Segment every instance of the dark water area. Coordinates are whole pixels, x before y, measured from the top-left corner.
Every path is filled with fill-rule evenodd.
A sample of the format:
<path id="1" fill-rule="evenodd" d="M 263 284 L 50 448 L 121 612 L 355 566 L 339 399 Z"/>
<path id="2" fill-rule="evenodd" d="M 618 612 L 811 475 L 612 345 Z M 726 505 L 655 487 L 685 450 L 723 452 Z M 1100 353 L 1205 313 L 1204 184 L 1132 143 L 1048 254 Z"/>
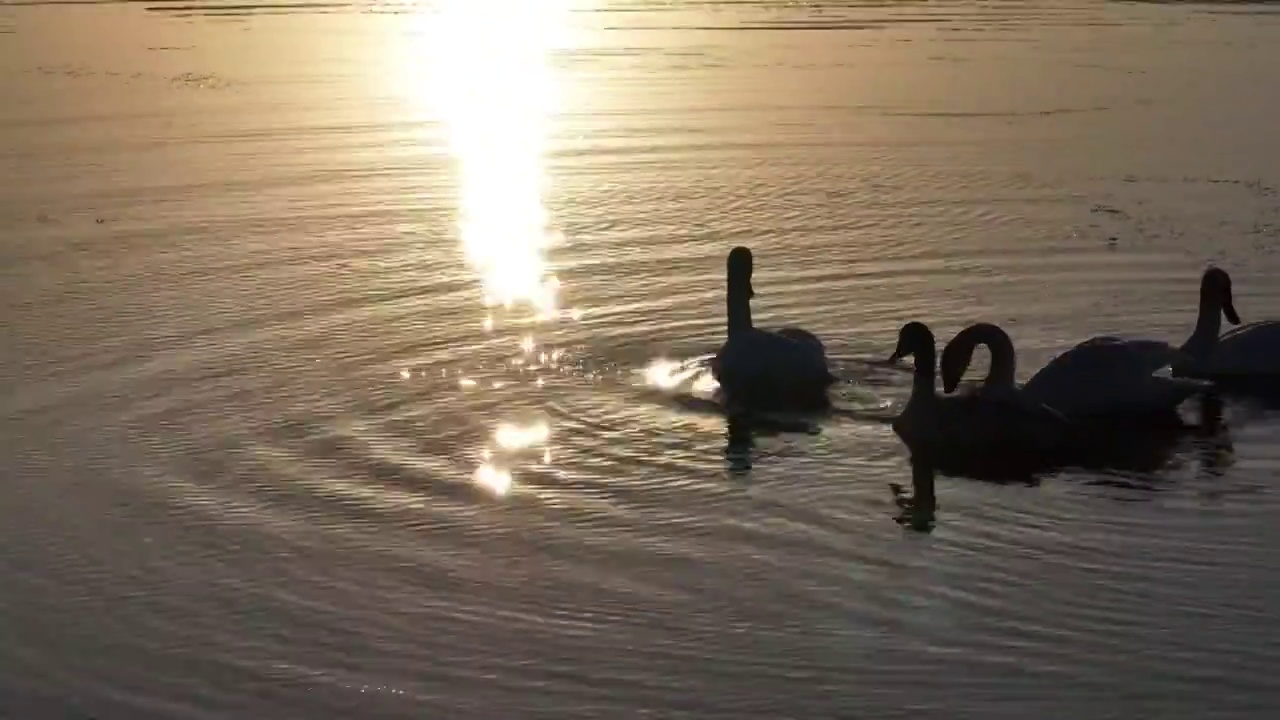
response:
<path id="1" fill-rule="evenodd" d="M 1156 439 L 1138 463 L 1059 468 L 1022 483 L 936 474 L 929 523 L 907 497 L 923 475 L 886 423 L 910 394 L 910 373 L 883 364 L 904 321 L 924 320 L 943 341 L 973 321 L 999 322 L 1016 341 L 1020 380 L 1090 335 L 1126 334 L 1181 343 L 1194 328 L 1199 275 L 1210 262 L 1229 270 L 1244 321 L 1280 317 L 1280 150 L 1274 130 L 1279 21 L 1272 4 L 1055 2 L 955 3 L 516 1 L 202 3 L 146 1 L 0 5 L 0 302 L 5 310 L 0 356 L 0 718 L 752 718 L 917 717 L 1261 718 L 1280 710 L 1277 532 L 1280 414 L 1254 402 L 1225 401 L 1221 432 Z M 756 323 L 805 327 L 822 337 L 839 379 L 830 416 L 779 427 L 729 428 L 702 363 L 724 340 L 724 254 L 741 243 L 755 250 Z"/>

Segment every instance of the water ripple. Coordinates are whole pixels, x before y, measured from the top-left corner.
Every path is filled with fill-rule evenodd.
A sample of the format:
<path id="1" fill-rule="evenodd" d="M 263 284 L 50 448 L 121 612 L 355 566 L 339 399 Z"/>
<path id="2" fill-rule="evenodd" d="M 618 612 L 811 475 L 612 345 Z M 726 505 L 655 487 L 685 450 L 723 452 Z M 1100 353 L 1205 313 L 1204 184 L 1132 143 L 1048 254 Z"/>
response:
<path id="1" fill-rule="evenodd" d="M 3 46 L 15 101 L 0 112 L 16 171 L 0 202 L 0 300 L 8 311 L 0 358 L 0 436 L 9 452 L 0 510 L 7 648 L 0 661 L 0 713 L 26 717 L 381 717 L 446 716 L 743 718 L 952 716 L 1265 717 L 1280 705 L 1267 670 L 1274 664 L 1276 412 L 1258 405 L 1229 403 L 1223 436 L 1173 438 L 1128 467 L 1063 468 L 1024 484 L 940 475 L 931 533 L 903 532 L 892 486 L 913 477 L 906 453 L 886 423 L 911 392 L 907 368 L 882 365 L 904 320 L 926 320 L 943 341 L 972 321 L 998 321 L 1015 337 L 1022 377 L 1088 335 L 1120 332 L 1181 342 L 1193 327 L 1199 273 L 1209 261 L 1229 268 L 1246 321 L 1278 315 L 1275 186 L 1265 69 L 1274 65 L 1265 17 L 1141 3 L 554 2 L 567 37 L 541 38 L 541 5 L 455 3 L 453 21 L 483 19 L 502 42 L 424 44 L 441 3 L 86 2 L 53 11 L 43 1 L 5 4 Z M 838 378 L 829 416 L 728 422 L 706 364 L 724 338 L 724 253 L 739 243 L 756 251 L 754 318 L 765 327 L 803 326 L 822 336 Z M 489 64 L 437 97 L 442 46 Z M 458 181 L 465 163 L 481 163 L 480 183 Z M 263 15 L 249 24 L 206 18 L 217 14 Z M 537 95 L 554 75 L 558 104 Z M 461 227 L 460 206 L 485 222 Z M 183 91 L 214 80 L 218 92 Z"/>

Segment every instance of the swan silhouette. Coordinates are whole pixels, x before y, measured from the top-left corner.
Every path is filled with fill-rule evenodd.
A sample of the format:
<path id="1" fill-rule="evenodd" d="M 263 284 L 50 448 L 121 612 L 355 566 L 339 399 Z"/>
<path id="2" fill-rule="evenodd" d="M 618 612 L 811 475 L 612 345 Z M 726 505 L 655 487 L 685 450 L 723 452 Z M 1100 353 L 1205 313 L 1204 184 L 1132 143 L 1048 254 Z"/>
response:
<path id="1" fill-rule="evenodd" d="M 978 346 L 986 346 L 990 355 L 989 371 L 978 392 L 1014 401 L 1047 406 L 1072 419 L 1164 414 L 1174 412 L 1183 401 L 1209 387 L 1205 382 L 1155 375 L 1157 371 L 1182 358 L 1182 352 L 1164 342 L 1100 337 L 1083 342 L 1055 358 L 1019 388 L 1015 382 L 1016 354 L 1012 340 L 1002 328 L 992 323 L 976 323 L 959 332 L 945 347 L 940 364 L 944 393 L 954 393 Z"/>
<path id="2" fill-rule="evenodd" d="M 1211 266 L 1202 275 L 1197 323 L 1192 334 L 1182 348 L 1187 357 L 1174 364 L 1173 373 L 1178 376 L 1237 381 L 1262 380 L 1280 381 L 1280 320 L 1259 321 L 1242 326 L 1233 303 L 1231 278 L 1225 270 Z M 1239 326 L 1220 334 L 1223 316 L 1233 325 Z"/>
<path id="3" fill-rule="evenodd" d="M 933 334 L 925 324 L 913 321 L 906 324 L 900 330 L 896 349 L 889 359 L 893 361 L 909 356 L 914 358 L 913 386 L 908 402 L 892 424 L 894 431 L 913 452 L 920 449 L 944 452 L 961 450 L 969 453 L 1000 452 L 1028 452 L 1047 456 L 1063 447 L 1070 425 L 1067 419 L 1051 408 L 998 392 L 955 396 L 939 396 L 936 392 L 936 342 Z"/>
<path id="4" fill-rule="evenodd" d="M 754 327 L 751 314 L 753 256 L 749 248 L 738 246 L 730 251 L 727 261 L 727 339 L 712 360 L 712 372 L 722 390 L 733 403 L 756 409 L 813 409 L 827 406 L 826 390 L 835 379 L 828 370 L 824 345 L 814 334 L 798 328 L 786 328 L 773 332 Z"/>

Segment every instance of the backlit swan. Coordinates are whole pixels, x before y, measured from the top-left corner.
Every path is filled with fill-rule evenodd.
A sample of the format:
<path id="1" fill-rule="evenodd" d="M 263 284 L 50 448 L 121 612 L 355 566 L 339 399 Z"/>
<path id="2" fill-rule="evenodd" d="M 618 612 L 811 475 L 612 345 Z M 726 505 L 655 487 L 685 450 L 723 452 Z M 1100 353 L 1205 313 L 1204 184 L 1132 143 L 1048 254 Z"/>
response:
<path id="1" fill-rule="evenodd" d="M 751 251 L 744 247 L 735 247 L 729 254 L 727 262 L 727 339 L 712 361 L 713 375 L 729 398 L 736 403 L 757 408 L 805 408 L 826 406 L 826 388 L 835 380 L 827 368 L 824 348 L 821 342 L 809 332 L 794 327 L 772 332 L 756 328 L 752 325 L 750 301 L 754 293 L 751 282 L 753 263 Z"/>
<path id="2" fill-rule="evenodd" d="M 1085 341 L 1056 357 L 1019 389 L 1015 382 L 1016 358 L 1013 344 L 1007 333 L 992 323 L 977 323 L 962 330 L 944 349 L 941 364 L 944 392 L 953 393 L 970 363 L 976 346 L 985 345 L 991 354 L 990 368 L 980 392 L 1053 408 L 1069 418 L 1162 414 L 1174 412 L 1183 401 L 1206 388 L 1207 384 L 1198 381 L 1161 376 L 1154 374 L 1183 356 L 1179 350 L 1163 342 L 1100 337 Z"/>
<path id="3" fill-rule="evenodd" d="M 934 336 L 927 326 L 918 322 L 909 322 L 901 328 L 892 360 L 914 355 L 915 370 L 911 395 L 904 409 L 892 424 L 894 431 L 914 451 L 921 448 L 940 450 L 962 449 L 969 452 L 1025 450 L 1049 452 L 1063 445 L 1068 425 L 1066 419 L 1049 408 L 1004 397 L 999 393 L 944 397 L 935 393 L 936 349 Z"/>
<path id="4" fill-rule="evenodd" d="M 1240 319 L 1233 305 L 1231 279 L 1225 271 L 1211 266 L 1202 276 L 1199 310 L 1195 330 L 1181 349 L 1190 357 L 1174 366 L 1174 375 L 1220 379 L 1275 378 L 1280 375 L 1280 321 L 1262 321 L 1234 328 L 1220 335 L 1223 315 L 1233 325 L 1240 325 Z"/>

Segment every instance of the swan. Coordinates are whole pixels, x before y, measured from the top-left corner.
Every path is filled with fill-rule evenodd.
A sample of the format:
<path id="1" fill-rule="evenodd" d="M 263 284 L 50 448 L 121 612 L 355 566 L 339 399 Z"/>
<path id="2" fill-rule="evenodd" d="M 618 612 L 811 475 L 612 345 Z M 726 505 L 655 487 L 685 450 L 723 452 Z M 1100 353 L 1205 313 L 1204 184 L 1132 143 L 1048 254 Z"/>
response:
<path id="1" fill-rule="evenodd" d="M 828 370 L 824 346 L 815 335 L 799 328 L 786 328 L 772 332 L 753 327 L 750 302 L 754 294 L 752 286 L 753 258 L 749 248 L 739 246 L 732 249 L 727 258 L 727 338 L 711 362 L 713 375 L 727 395 L 737 403 L 758 408 L 794 407 L 826 407 L 826 389 L 836 380 Z"/>
<path id="2" fill-rule="evenodd" d="M 1194 331 L 1182 348 L 1188 357 L 1173 366 L 1175 376 L 1215 379 L 1280 378 L 1280 321 L 1259 321 L 1242 326 L 1233 304 L 1231 279 L 1228 273 L 1220 268 L 1210 267 L 1202 275 L 1197 321 Z M 1235 327 L 1220 335 L 1222 316 Z"/>
<path id="3" fill-rule="evenodd" d="M 1147 340 L 1128 340 L 1111 337 L 1097 337 L 1083 342 L 1056 357 L 1020 388 L 1015 383 L 1016 355 L 1012 340 L 1002 328 L 990 323 L 976 323 L 959 332 L 944 349 L 941 362 L 944 392 L 954 393 L 978 345 L 986 346 L 991 356 L 989 371 L 978 392 L 1021 402 L 1047 406 L 1072 419 L 1107 416 L 1159 415 L 1173 412 L 1185 400 L 1208 387 L 1205 382 L 1155 375 L 1157 371 L 1182 359 L 1182 352 L 1163 342 Z"/>
<path id="4" fill-rule="evenodd" d="M 914 355 L 914 377 L 911 395 L 904 409 L 892 423 L 893 430 L 910 448 L 959 449 L 969 452 L 1029 450 L 1039 453 L 1048 453 L 1061 447 L 1069 424 L 1065 417 L 1051 408 L 1029 402 L 1012 402 L 998 393 L 945 397 L 935 392 L 936 366 L 936 345 L 934 336 L 925 324 L 913 321 L 906 324 L 900 329 L 897 346 L 889 361 Z"/>

